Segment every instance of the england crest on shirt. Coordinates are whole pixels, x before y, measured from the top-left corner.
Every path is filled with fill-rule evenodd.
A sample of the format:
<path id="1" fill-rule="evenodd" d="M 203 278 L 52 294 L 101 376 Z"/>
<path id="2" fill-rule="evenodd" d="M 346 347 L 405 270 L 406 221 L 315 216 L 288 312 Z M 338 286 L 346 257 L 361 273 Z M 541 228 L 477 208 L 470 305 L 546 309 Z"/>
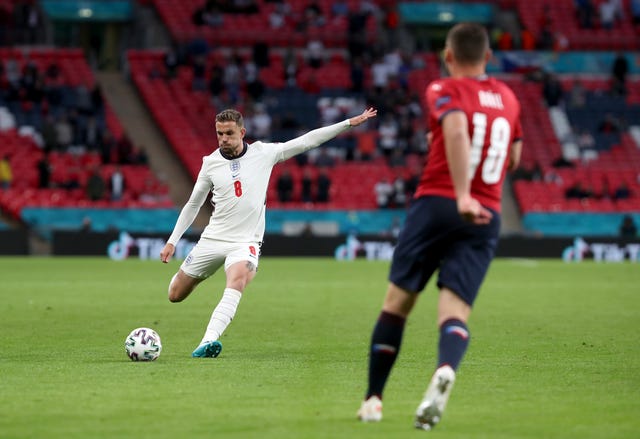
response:
<path id="1" fill-rule="evenodd" d="M 232 178 L 235 179 L 239 177 L 240 167 L 240 163 L 238 160 L 234 160 L 230 162 L 230 169 L 232 174 Z"/>

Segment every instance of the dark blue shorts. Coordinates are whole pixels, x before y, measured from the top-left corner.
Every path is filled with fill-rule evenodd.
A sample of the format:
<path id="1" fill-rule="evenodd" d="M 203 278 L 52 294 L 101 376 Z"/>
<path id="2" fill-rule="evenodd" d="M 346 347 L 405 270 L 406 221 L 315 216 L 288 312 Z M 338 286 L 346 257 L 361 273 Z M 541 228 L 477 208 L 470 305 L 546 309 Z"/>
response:
<path id="1" fill-rule="evenodd" d="M 474 225 L 463 220 L 458 213 L 455 199 L 427 195 L 414 200 L 409 210 L 394 253 L 389 276 L 389 280 L 396 285 L 410 292 L 422 292 L 435 270 L 439 269 L 438 288 L 447 287 L 463 299 L 467 304 L 472 305 L 494 255 L 498 240 L 500 225 L 500 215 L 494 210 L 491 222 L 486 225 Z"/>

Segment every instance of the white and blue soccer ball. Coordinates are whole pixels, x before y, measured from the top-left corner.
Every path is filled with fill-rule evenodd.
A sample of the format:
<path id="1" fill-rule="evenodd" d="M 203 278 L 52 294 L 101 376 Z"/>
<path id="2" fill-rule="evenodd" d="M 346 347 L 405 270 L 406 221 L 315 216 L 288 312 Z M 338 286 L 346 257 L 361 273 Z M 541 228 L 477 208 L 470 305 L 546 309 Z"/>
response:
<path id="1" fill-rule="evenodd" d="M 125 350 L 128 357 L 133 361 L 154 361 L 159 357 L 162 349 L 161 339 L 157 332 L 152 329 L 144 327 L 140 327 L 133 330 L 127 337 L 125 341 Z"/>

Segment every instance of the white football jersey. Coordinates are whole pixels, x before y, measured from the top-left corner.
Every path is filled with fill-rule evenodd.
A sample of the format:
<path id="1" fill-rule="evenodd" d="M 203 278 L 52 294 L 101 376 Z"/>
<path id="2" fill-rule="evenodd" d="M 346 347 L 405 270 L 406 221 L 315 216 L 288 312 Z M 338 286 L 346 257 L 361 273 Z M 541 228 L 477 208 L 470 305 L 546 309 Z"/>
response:
<path id="1" fill-rule="evenodd" d="M 202 237 L 231 242 L 261 242 L 264 234 L 266 197 L 269 181 L 273 167 L 278 163 L 317 146 L 338 135 L 350 126 L 348 120 L 311 131 L 295 139 L 282 143 L 273 143 L 257 142 L 245 145 L 243 152 L 238 157 L 231 159 L 224 157 L 218 149 L 208 156 L 204 157 L 202 166 L 190 197 L 181 212 L 168 242 L 175 245 L 194 220 L 199 210 L 211 191 L 214 209 L 208 225 L 202 233 Z"/>

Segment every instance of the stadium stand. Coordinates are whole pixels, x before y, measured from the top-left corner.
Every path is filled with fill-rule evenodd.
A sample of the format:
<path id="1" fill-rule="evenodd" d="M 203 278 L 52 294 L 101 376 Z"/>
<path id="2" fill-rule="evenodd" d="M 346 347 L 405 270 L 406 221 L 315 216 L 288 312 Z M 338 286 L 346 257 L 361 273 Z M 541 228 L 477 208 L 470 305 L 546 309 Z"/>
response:
<path id="1" fill-rule="evenodd" d="M 607 0 L 598 0 L 590 2 L 576 2 L 572 0 L 557 0 L 553 2 L 539 1 L 517 0 L 517 8 L 522 25 L 527 28 L 535 35 L 541 35 L 546 25 L 553 35 L 561 35 L 566 39 L 567 48 L 571 50 L 640 50 L 640 41 L 637 29 L 633 23 L 629 2 L 617 2 L 622 5 L 623 10 L 616 14 L 615 22 L 609 29 L 603 21 L 599 12 L 601 4 Z M 581 11 L 580 3 L 590 4 L 592 8 L 586 14 Z"/>
<path id="2" fill-rule="evenodd" d="M 51 144 L 45 133 L 49 117 L 52 123 L 73 117 L 71 141 L 82 138 L 81 131 L 86 129 L 90 119 L 95 119 L 96 131 L 109 133 L 115 148 L 119 146 L 125 136 L 121 125 L 108 104 L 102 101 L 102 108 L 82 108 L 80 88 L 87 92 L 95 89 L 96 81 L 82 51 L 78 49 L 32 49 L 0 48 L 0 61 L 3 66 L 0 105 L 3 109 L 0 136 L 0 156 L 9 156 L 14 177 L 10 188 L 0 192 L 0 208 L 13 219 L 33 224 L 32 218 L 21 215 L 25 208 L 88 208 L 97 209 L 124 208 L 172 208 L 173 204 L 167 197 L 168 189 L 153 173 L 145 162 L 129 156 L 136 150 L 117 150 L 105 151 L 102 139 L 97 139 L 90 147 L 85 137 L 80 143 L 73 142 L 69 145 Z M 105 194 L 94 201 L 90 199 L 85 189 L 92 169 L 97 169 L 105 183 Z M 120 199 L 112 200 L 108 182 L 116 167 L 121 168 L 125 181 L 125 191 Z M 39 169 L 40 165 L 50 169 L 46 183 L 40 182 Z M 78 228 L 83 218 L 71 217 Z"/>
<path id="3" fill-rule="evenodd" d="M 274 2 L 263 1 L 253 2 L 252 9 L 244 11 L 231 8 L 227 10 L 216 10 L 215 14 L 218 18 L 214 25 L 198 24 L 197 14 L 203 14 L 204 2 L 197 0 L 153 0 L 159 14 L 176 41 L 183 43 L 188 43 L 200 38 L 212 46 L 236 47 L 250 46 L 258 42 L 266 43 L 270 46 L 282 47 L 287 46 L 304 47 L 310 39 L 316 39 L 323 42 L 326 47 L 346 47 L 349 24 L 345 15 L 335 13 L 330 0 L 323 0 L 314 3 L 320 8 L 320 18 L 324 21 L 321 27 L 306 22 L 306 7 L 312 3 L 304 1 L 295 1 L 285 2 L 280 6 Z M 376 29 L 374 20 L 370 18 L 365 22 L 366 43 L 374 42 Z M 356 8 L 360 6 L 360 1 L 351 0 L 347 3 L 349 8 Z M 274 13 L 282 17 L 276 23 L 269 20 L 275 20 Z M 376 4 L 394 3 L 377 1 Z"/>
<path id="4" fill-rule="evenodd" d="M 398 126 L 405 117 L 415 138 L 424 137 L 424 115 L 415 110 L 426 84 L 441 75 L 441 63 L 435 51 L 411 53 L 408 57 L 398 57 L 385 34 L 394 26 L 394 0 L 332 2 L 323 0 L 311 3 L 300 0 L 281 3 L 262 0 L 246 3 L 250 10 L 205 10 L 212 3 L 199 0 L 149 0 L 141 3 L 152 7 L 171 35 L 173 46 L 161 49 L 129 49 L 125 55 L 130 79 L 191 178 L 195 180 L 203 157 L 216 146 L 212 117 L 224 107 L 232 106 L 242 111 L 248 120 L 264 109 L 272 120 L 268 130 L 261 136 L 253 125 L 248 134 L 251 141 L 260 138 L 281 142 L 370 104 L 380 109 L 380 115 L 392 114 Z M 520 172 L 513 176 L 513 191 L 527 232 L 559 234 L 567 222 L 552 223 L 555 217 L 591 214 L 609 216 L 612 225 L 621 213 L 640 211 L 640 126 L 640 87 L 636 74 L 630 75 L 624 95 L 614 91 L 607 65 L 594 74 L 587 63 L 556 75 L 564 94 L 559 105 L 545 104 L 545 74 L 535 60 L 557 58 L 567 51 L 587 59 L 596 51 L 633 57 L 640 46 L 640 27 L 634 23 L 629 1 L 623 1 L 611 24 L 599 12 L 604 0 L 592 2 L 594 8 L 586 16 L 579 3 L 569 0 L 550 2 L 503 0 L 491 4 L 516 18 L 516 33 L 524 29 L 534 36 L 531 48 L 522 36 L 509 40 L 509 49 L 523 50 L 490 65 L 513 89 L 523 104 L 523 128 L 526 141 Z M 35 126 L 34 131 L 13 129 L 2 131 L 0 153 L 10 152 L 17 177 L 11 190 L 0 193 L 0 207 L 14 218 L 34 220 L 33 208 L 73 209 L 86 215 L 85 209 L 174 209 L 165 187 L 145 165 L 122 164 L 129 188 L 120 201 L 89 201 L 81 188 L 63 189 L 74 174 L 82 188 L 92 167 L 99 166 L 105 179 L 113 172 L 116 164 L 97 151 L 55 151 L 48 155 L 53 169 L 50 188 L 38 188 L 37 162 L 43 155 L 38 134 L 44 122 L 43 113 L 28 111 L 4 94 L 1 102 L 19 126 Z M 405 146 L 396 168 L 381 148 L 380 117 L 373 127 L 334 139 L 325 146 L 332 163 L 323 169 L 331 181 L 328 202 L 310 202 L 301 195 L 302 176 L 309 173 L 313 181 L 320 172 L 316 152 L 276 167 L 266 196 L 269 207 L 277 212 L 378 210 L 375 188 L 380 180 L 409 179 L 415 172 L 425 147 Z M 29 61 L 43 72 L 53 62 L 60 67 L 59 82 L 72 103 L 75 87 L 92 88 L 96 81 L 80 49 L 30 50 L 0 47 L 2 64 L 15 57 L 20 68 Z M 276 182 L 285 169 L 293 176 L 295 190 L 290 201 L 279 200 Z M 106 105 L 103 122 L 116 139 L 127 137 L 113 112 Z M 575 83 L 585 88 L 583 106 L 568 105 Z M 380 65 L 396 65 L 395 74 L 379 83 Z M 504 42 L 498 39 L 507 32 L 497 22 L 490 26 L 498 48 Z M 590 195 L 568 198 L 566 193 L 577 183 Z M 582 149 L 578 141 L 583 134 L 593 137 L 593 146 Z M 224 76 L 230 64 L 237 68 L 233 85 Z M 322 55 L 315 65 L 311 57 L 314 43 Z M 600 123 L 612 118 L 614 127 L 598 130 Z M 265 49 L 266 58 L 257 59 L 256 48 Z M 620 187 L 630 192 L 625 196 L 616 192 Z M 531 58 L 533 65 L 516 65 Z M 47 214 L 55 223 L 56 214 Z M 96 224 L 107 224 L 96 217 Z"/>

